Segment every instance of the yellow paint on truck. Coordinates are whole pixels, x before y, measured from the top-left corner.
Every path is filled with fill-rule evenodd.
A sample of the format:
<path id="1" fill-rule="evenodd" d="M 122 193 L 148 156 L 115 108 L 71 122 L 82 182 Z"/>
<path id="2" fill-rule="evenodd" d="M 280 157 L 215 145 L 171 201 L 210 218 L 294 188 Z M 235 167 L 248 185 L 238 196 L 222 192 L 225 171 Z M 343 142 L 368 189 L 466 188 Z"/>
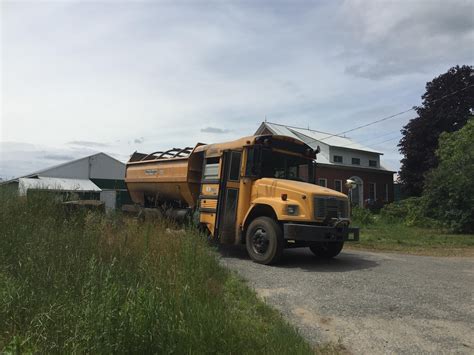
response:
<path id="1" fill-rule="evenodd" d="M 176 215 L 196 214 L 201 225 L 207 230 L 210 237 L 220 242 L 237 244 L 253 242 L 253 247 L 248 252 L 257 262 L 267 263 L 278 258 L 269 256 L 259 261 L 260 253 L 265 256 L 269 247 L 272 255 L 281 253 L 282 244 L 316 247 L 327 241 L 332 243 L 348 241 L 352 232 L 355 240 L 359 232 L 349 227 L 349 205 L 347 196 L 339 192 L 304 181 L 314 181 L 316 151 L 301 141 L 286 136 L 266 135 L 245 137 L 231 142 L 211 144 L 198 144 L 193 148 L 177 149 L 149 154 L 135 153 L 127 164 L 126 183 L 133 201 L 142 207 L 165 208 L 176 210 Z M 249 227 L 254 235 L 249 237 Z"/>

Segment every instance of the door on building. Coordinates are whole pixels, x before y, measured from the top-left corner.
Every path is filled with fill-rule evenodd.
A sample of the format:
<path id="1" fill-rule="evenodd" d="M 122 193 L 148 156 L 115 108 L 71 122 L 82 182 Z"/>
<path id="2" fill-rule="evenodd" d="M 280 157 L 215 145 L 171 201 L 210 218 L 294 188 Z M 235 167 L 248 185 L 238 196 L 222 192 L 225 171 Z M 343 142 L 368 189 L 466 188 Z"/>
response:
<path id="1" fill-rule="evenodd" d="M 242 152 L 238 151 L 228 151 L 223 153 L 222 179 L 219 197 L 217 217 L 218 221 L 217 227 L 219 240 L 224 243 L 233 241 L 235 239 L 237 210 L 239 193 L 240 170 L 241 166 L 241 158 Z"/>
<path id="2" fill-rule="evenodd" d="M 349 196 L 351 200 L 351 205 L 354 206 L 363 207 L 363 183 L 362 179 L 356 176 L 353 176 L 349 179 L 356 182 L 356 187 L 351 190 Z"/>

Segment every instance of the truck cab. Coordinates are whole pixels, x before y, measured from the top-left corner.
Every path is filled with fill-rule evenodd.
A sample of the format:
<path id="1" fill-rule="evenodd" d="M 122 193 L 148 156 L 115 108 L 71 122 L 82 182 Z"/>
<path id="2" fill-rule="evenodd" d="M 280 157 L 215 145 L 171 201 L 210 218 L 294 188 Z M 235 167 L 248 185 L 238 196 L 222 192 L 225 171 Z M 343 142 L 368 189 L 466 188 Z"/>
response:
<path id="1" fill-rule="evenodd" d="M 243 137 L 233 142 L 206 145 L 198 144 L 186 158 L 180 157 L 161 159 L 147 158 L 143 161 L 130 161 L 127 165 L 126 182 L 133 200 L 141 204 L 151 199 L 157 207 L 165 203 L 174 205 L 176 209 L 187 210 L 197 215 L 200 225 L 206 229 L 211 239 L 223 244 L 245 244 L 249 256 L 256 262 L 270 265 L 279 261 L 285 248 L 308 247 L 319 257 L 334 257 L 340 252 L 345 242 L 358 240 L 359 229 L 350 227 L 350 214 L 348 197 L 342 193 L 313 184 L 317 152 L 304 143 L 291 137 L 272 135 Z M 147 182 L 158 184 L 153 189 L 147 188 L 140 174 L 161 169 L 163 175 Z M 179 167 L 183 170 L 181 179 L 177 178 Z"/>

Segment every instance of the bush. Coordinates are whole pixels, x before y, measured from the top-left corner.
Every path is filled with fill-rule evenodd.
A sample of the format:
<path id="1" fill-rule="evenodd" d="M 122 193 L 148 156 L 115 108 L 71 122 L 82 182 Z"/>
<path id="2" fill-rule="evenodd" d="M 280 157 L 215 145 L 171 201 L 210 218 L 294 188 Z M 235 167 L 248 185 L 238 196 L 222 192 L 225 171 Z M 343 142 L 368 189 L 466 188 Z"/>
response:
<path id="1" fill-rule="evenodd" d="M 383 207 L 380 212 L 380 216 L 384 223 L 401 223 L 407 226 L 432 227 L 439 225 L 436 221 L 430 218 L 426 214 L 426 203 L 424 198 L 416 197 L 412 197 L 404 200 L 388 204 Z"/>
<path id="2" fill-rule="evenodd" d="M 352 220 L 354 224 L 363 226 L 373 224 L 374 222 L 374 217 L 370 210 L 365 208 L 357 207 L 357 206 L 352 208 Z"/>
<path id="3" fill-rule="evenodd" d="M 463 128 L 456 132 L 450 133 L 444 133 L 440 136 L 437 154 L 439 161 L 438 167 L 432 170 L 427 176 L 425 187 L 423 193 L 427 214 L 443 223 L 444 226 L 455 232 L 465 232 L 470 233 L 474 232 L 474 118 L 471 118 Z"/>

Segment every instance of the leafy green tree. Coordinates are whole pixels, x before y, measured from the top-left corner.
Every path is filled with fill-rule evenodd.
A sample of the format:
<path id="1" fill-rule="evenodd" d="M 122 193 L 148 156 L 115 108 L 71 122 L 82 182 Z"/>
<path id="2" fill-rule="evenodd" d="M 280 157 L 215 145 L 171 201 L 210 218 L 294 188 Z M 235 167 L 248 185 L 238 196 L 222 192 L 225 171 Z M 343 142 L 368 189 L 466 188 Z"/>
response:
<path id="1" fill-rule="evenodd" d="M 401 131 L 403 135 L 398 146 L 400 151 L 404 156 L 399 174 L 404 187 L 404 192 L 409 196 L 420 196 L 422 192 L 426 173 L 437 166 L 438 160 L 435 152 L 438 147 L 438 138 L 442 132 L 453 132 L 463 128 L 474 109 L 474 67 L 465 65 L 454 67 L 426 84 L 426 92 L 422 97 L 422 105 L 415 108 L 418 117 L 411 120 Z"/>
<path id="2" fill-rule="evenodd" d="M 474 115 L 465 126 L 457 132 L 441 134 L 439 141 L 439 148 L 436 153 L 440 164 L 427 175 L 425 188 L 423 194 L 423 198 L 426 208 L 426 213 L 431 217 L 436 219 L 452 230 L 459 232 L 474 232 Z"/>

